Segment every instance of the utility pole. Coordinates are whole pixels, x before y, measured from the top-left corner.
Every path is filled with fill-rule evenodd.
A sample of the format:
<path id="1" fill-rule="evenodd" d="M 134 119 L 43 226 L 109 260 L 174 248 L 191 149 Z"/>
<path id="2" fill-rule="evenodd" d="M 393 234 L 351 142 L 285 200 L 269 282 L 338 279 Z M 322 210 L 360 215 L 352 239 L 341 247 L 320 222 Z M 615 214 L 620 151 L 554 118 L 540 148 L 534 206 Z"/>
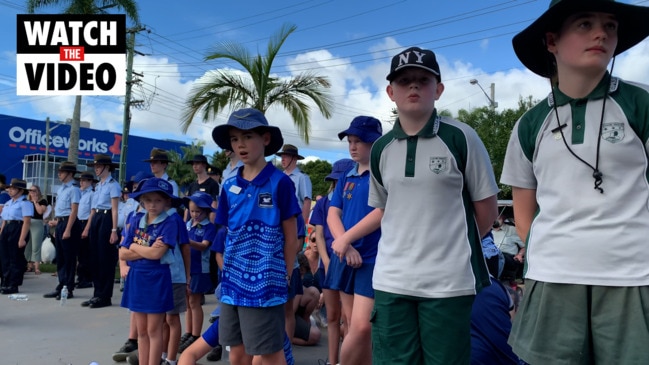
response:
<path id="1" fill-rule="evenodd" d="M 46 197 L 48 195 L 49 183 L 49 160 L 50 138 L 50 119 L 48 116 L 46 119 L 46 129 L 45 152 L 45 161 L 44 180 L 44 184 L 43 193 Z"/>
<path id="2" fill-rule="evenodd" d="M 138 81 L 133 81 L 133 59 L 135 51 L 135 37 L 136 33 L 145 29 L 143 26 L 137 26 L 126 30 L 130 37 L 127 41 L 127 69 L 126 90 L 124 104 L 122 143 L 120 155 L 119 176 L 119 182 L 122 186 L 126 180 L 126 162 L 128 151 L 128 138 L 130 131 L 131 112 L 130 108 L 132 103 L 131 96 L 132 84 Z"/>

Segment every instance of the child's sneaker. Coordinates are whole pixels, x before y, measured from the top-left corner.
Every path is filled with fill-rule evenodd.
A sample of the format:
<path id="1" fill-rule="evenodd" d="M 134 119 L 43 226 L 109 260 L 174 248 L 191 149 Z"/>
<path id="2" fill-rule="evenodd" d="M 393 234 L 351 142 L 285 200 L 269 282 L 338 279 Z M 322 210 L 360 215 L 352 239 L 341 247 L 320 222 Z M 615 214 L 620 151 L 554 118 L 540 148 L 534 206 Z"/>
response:
<path id="1" fill-rule="evenodd" d="M 218 345 L 215 347 L 207 354 L 206 359 L 209 361 L 219 361 L 222 357 L 222 345 Z"/>
<path id="2" fill-rule="evenodd" d="M 131 353 L 136 352 L 138 348 L 137 341 L 133 341 L 129 339 L 116 353 L 114 353 L 112 357 L 113 361 L 118 362 L 124 362 Z"/>

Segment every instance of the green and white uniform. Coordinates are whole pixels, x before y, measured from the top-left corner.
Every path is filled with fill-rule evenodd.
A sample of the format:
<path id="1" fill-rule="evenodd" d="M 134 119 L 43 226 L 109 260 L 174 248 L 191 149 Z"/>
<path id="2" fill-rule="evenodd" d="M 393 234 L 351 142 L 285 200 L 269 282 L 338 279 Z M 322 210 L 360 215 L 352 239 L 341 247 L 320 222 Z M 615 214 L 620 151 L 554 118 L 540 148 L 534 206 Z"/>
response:
<path id="1" fill-rule="evenodd" d="M 535 189 L 539 209 L 530 227 L 526 254 L 527 266 L 526 277 L 543 282 L 607 286 L 649 286 L 649 252 L 646 241 L 649 236 L 649 187 L 647 154 L 649 135 L 649 87 L 628 83 L 606 75 L 595 89 L 584 99 L 571 99 L 556 88 L 555 92 L 559 123 L 557 122 L 551 95 L 524 114 L 514 127 L 507 150 L 501 182 L 518 188 Z M 603 175 L 603 194 L 594 189 L 593 170 L 570 154 L 557 127 L 564 124 L 563 131 L 566 141 L 577 156 L 595 167 L 603 99 L 608 92 L 605 105 L 599 155 L 599 170 Z"/>
<path id="2" fill-rule="evenodd" d="M 489 285 L 488 274 L 481 248 L 481 240 L 474 216 L 473 202 L 495 195 L 498 191 L 489 157 L 485 148 L 475 131 L 465 124 L 446 117 L 438 117 L 435 110 L 424 128 L 415 136 L 406 135 L 398 119 L 393 129 L 374 143 L 371 154 L 371 184 L 368 205 L 385 210 L 381 224 L 382 234 L 379 242 L 373 281 L 373 289 L 391 293 L 427 298 L 446 298 L 476 294 L 481 287 Z"/>

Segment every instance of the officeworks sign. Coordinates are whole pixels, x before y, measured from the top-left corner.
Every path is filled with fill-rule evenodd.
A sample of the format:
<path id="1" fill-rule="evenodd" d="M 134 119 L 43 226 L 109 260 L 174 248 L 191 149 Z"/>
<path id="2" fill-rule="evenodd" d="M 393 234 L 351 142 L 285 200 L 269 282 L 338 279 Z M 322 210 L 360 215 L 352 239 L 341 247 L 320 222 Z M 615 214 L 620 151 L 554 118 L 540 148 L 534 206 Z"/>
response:
<path id="1" fill-rule="evenodd" d="M 47 146 L 49 155 L 67 158 L 70 144 L 70 125 L 66 124 L 53 122 L 49 123 L 49 144 L 48 141 L 47 124 L 42 121 L 0 114 L 0 150 L 2 154 L 0 160 L 0 172 L 9 177 L 23 177 L 23 159 L 28 155 L 41 155 L 45 154 Z M 113 162 L 120 163 L 122 144 L 122 134 L 108 131 L 81 127 L 78 154 L 80 160 L 93 160 L 94 156 L 99 153 L 111 156 Z M 126 159 L 126 171 L 129 178 L 139 171 L 150 171 L 149 163 L 143 161 L 150 157 L 150 151 L 154 148 L 160 148 L 166 150 L 173 150 L 182 155 L 182 148 L 189 145 L 178 141 L 163 140 L 129 135 L 128 155 Z"/>
<path id="2" fill-rule="evenodd" d="M 124 95 L 126 79 L 126 22 L 124 14 L 114 15 L 102 14 L 98 15 L 17 15 L 17 95 Z"/>

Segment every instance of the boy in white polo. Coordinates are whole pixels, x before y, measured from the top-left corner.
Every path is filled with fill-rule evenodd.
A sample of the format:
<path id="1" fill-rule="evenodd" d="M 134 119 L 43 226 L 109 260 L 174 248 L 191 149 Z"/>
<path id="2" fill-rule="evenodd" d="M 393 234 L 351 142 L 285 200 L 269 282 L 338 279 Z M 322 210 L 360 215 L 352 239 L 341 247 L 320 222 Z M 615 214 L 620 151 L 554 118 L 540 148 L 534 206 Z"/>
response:
<path id="1" fill-rule="evenodd" d="M 444 90 L 437 61 L 433 51 L 412 47 L 393 57 L 386 91 L 397 107 L 398 118 L 393 129 L 374 143 L 370 161 L 371 181 L 369 205 L 382 210 L 381 232 L 373 279 L 375 303 L 372 318 L 373 364 L 469 364 L 470 319 L 473 300 L 478 291 L 490 282 L 481 247 L 481 239 L 490 229 L 497 215 L 497 187 L 487 151 L 475 131 L 465 124 L 437 114 L 435 103 Z"/>
<path id="2" fill-rule="evenodd" d="M 625 82 L 611 75 L 606 69 L 612 58 L 649 36 L 649 8 L 601 0 L 554 0 L 547 11 L 513 39 L 514 49 L 522 63 L 532 71 L 551 80 L 553 85 L 550 95 L 521 117 L 514 127 L 507 150 L 501 182 L 512 186 L 514 209 L 518 234 L 526 241 L 526 294 L 515 320 L 510 341 L 516 354 L 531 364 L 649 364 L 649 264 L 649 253 L 646 242 L 649 232 L 649 164 L 647 160 L 649 136 L 649 87 Z"/>

